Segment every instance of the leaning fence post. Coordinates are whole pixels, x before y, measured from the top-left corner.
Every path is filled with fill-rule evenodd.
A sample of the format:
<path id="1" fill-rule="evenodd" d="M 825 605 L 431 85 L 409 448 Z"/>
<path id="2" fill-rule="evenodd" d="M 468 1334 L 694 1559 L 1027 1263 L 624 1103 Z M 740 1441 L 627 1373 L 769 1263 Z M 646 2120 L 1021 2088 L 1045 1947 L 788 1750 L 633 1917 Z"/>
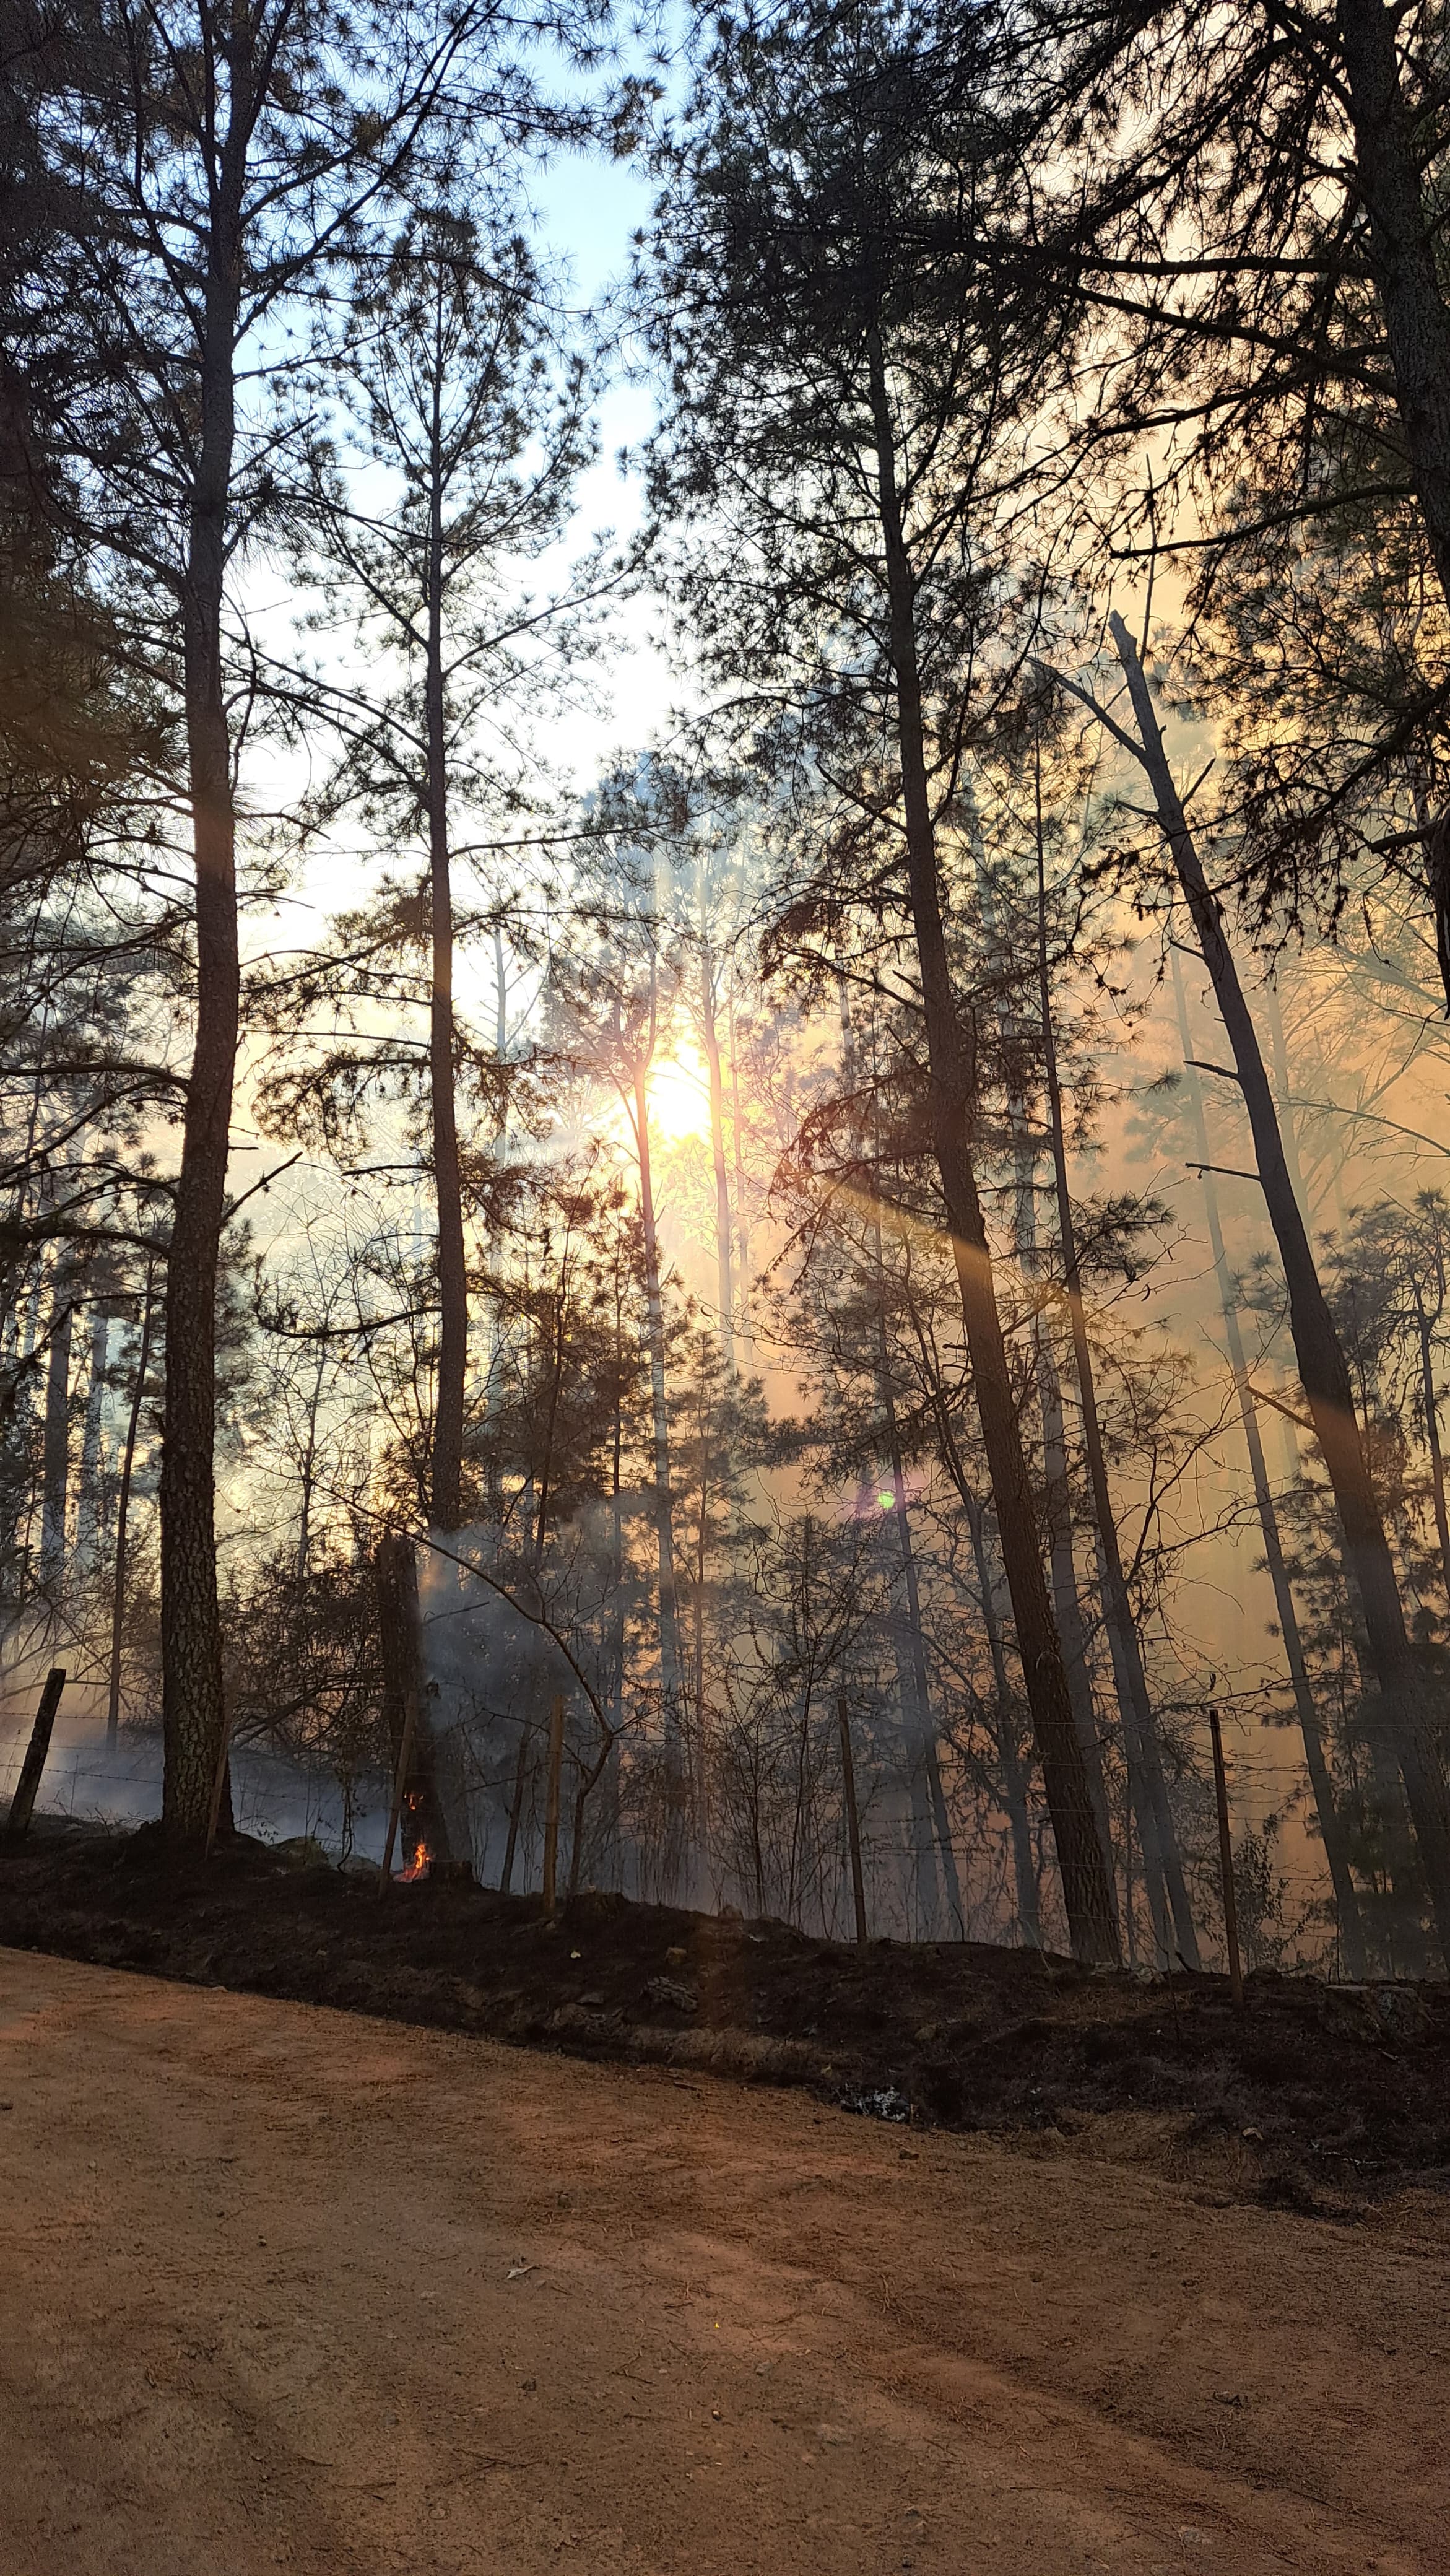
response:
<path id="1" fill-rule="evenodd" d="M 12 1799 L 5 1830 L 7 1839 L 19 1840 L 27 1832 L 49 1748 L 54 1722 L 67 1676 L 65 1667 L 54 1667 L 48 1672 L 35 1717 L 18 1784 Z"/>

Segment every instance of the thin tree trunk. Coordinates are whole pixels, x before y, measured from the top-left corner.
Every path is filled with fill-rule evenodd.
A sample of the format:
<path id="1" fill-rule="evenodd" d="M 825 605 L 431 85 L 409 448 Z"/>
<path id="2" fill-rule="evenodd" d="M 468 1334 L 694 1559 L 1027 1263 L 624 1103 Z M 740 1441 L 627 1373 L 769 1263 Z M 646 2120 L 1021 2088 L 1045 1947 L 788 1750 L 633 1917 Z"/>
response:
<path id="1" fill-rule="evenodd" d="M 319 1350 L 308 1411 L 306 1443 L 301 1464 L 301 1496 L 295 1574 L 299 1586 L 306 1582 L 310 1565 L 312 1503 L 316 1469 L 317 1423 L 326 1362 L 324 1350 Z"/>
<path id="2" fill-rule="evenodd" d="M 705 1342 L 701 1341 L 702 1365 L 697 1417 L 700 1448 L 700 1482 L 692 1610 L 693 1648 L 694 1770 L 697 1848 L 708 1873 L 709 1854 L 709 1774 L 705 1684 L 705 1597 L 709 1534 L 709 1472 L 711 1460 L 708 1412 L 708 1388 L 704 1367 Z"/>
<path id="3" fill-rule="evenodd" d="M 137 1434 L 150 1355 L 154 1309 L 155 1267 L 148 1263 L 137 1366 L 125 1438 L 117 1502 L 116 1542 L 113 1590 L 106 1743 L 108 1751 L 114 1751 L 118 1737 L 129 1534 L 129 1507 Z"/>
<path id="4" fill-rule="evenodd" d="M 662 1292 L 652 1179 L 645 1063 L 640 1059 L 634 1072 L 634 1121 L 638 1156 L 651 1384 L 660 1647 L 665 1752 L 668 1773 L 679 1783 L 682 1676 L 675 1555 Z"/>
<path id="5" fill-rule="evenodd" d="M 718 1033 L 714 973 L 710 950 L 701 932 L 701 1029 L 707 1067 L 716 1211 L 717 1288 L 722 1352 L 728 1382 L 733 1382 L 735 1371 L 735 1346 L 731 1250 L 731 1210 L 724 1137 L 723 1075 Z"/>
<path id="6" fill-rule="evenodd" d="M 1278 1097 L 1277 1103 L 1286 1159 L 1291 1181 L 1307 1232 L 1312 1224 L 1312 1207 L 1300 1160 L 1296 1124 L 1290 1096 L 1291 1084 L 1287 1039 L 1281 1007 L 1272 984 L 1266 984 L 1263 991 L 1264 1013 L 1268 1028 Z"/>
<path id="7" fill-rule="evenodd" d="M 430 516 L 427 577 L 426 708 L 431 957 L 429 1057 L 433 1163 L 436 1196 L 440 1330 L 430 1477 L 430 1515 L 437 1528 L 454 1530 L 463 1522 L 462 1465 L 468 1327 L 466 1264 L 454 1073 L 453 953 L 442 619 L 443 561 L 443 467 L 441 440 L 442 353 L 434 379 L 430 471 Z"/>
<path id="8" fill-rule="evenodd" d="M 1356 1416 L 1349 1371 L 1320 1281 L 1287 1166 L 1277 1117 L 1251 1015 L 1171 772 L 1148 685 L 1129 632 L 1115 613 L 1110 626 L 1131 693 L 1144 765 L 1227 1032 L 1253 1138 L 1256 1164 L 1285 1274 L 1292 1332 L 1300 1376 L 1338 1509 L 1348 1568 L 1360 1600 L 1381 1704 L 1372 1721 L 1383 1727 L 1402 1775 L 1443 1955 L 1450 1961 L 1450 1805 L 1429 1719 L 1424 1683 L 1407 1635 L 1395 1571 Z"/>
<path id="9" fill-rule="evenodd" d="M 400 1761 L 405 1740 L 409 1699 L 414 1696 L 419 1709 L 409 1752 L 409 1769 L 404 1785 L 409 1804 L 410 1829 L 435 1860 L 450 1861 L 459 1857 L 439 1783 L 439 1747 L 422 1698 L 421 1629 L 416 1556 L 413 1541 L 404 1534 L 390 1531 L 381 1539 L 375 1553 L 374 1570 L 380 1628 L 383 1710 L 396 1764 Z"/>
<path id="10" fill-rule="evenodd" d="M 1000 1624 L 996 1614 L 992 1572 L 986 1546 L 985 1514 L 980 1503 L 963 1494 L 982 1604 L 983 1621 L 994 1678 L 996 1729 L 1013 1858 L 1018 1913 L 1025 1942 L 1036 1949 L 1042 1946 L 1039 1900 L 1027 1801 L 1027 1772 L 1016 1743 L 1015 1720 Z"/>
<path id="11" fill-rule="evenodd" d="M 899 1622 L 893 1627 L 913 1829 L 913 1858 L 919 1925 L 934 1926 L 944 1890 L 947 1909 L 964 1937 L 965 1927 L 958 1870 L 941 1776 L 938 1734 L 931 1704 L 915 1555 L 891 1371 L 886 1309 L 886 1274 L 880 1215 L 873 1220 L 877 1399 L 884 1427 L 907 1608 L 904 1641 Z M 846 981 L 838 966 L 837 988 L 845 1080 L 854 1090 L 858 1077 L 857 1047 Z"/>
<path id="12" fill-rule="evenodd" d="M 971 1146 L 976 1099 L 975 1035 L 960 1016 L 951 980 L 928 784 L 914 609 L 914 580 L 903 530 L 889 402 L 879 336 L 873 332 L 869 355 L 880 518 L 886 558 L 909 890 L 921 980 L 927 1047 L 930 1127 L 945 1203 L 997 1518 L 1073 1948 L 1084 1959 L 1117 1962 L 1119 1945 L 1110 1869 L 1100 1839 L 1039 1548 L 1035 1508 L 1008 1366 Z"/>
<path id="13" fill-rule="evenodd" d="M 875 1229 L 878 1284 L 878 1386 L 882 1404 L 907 1613 L 903 1680 L 908 1680 L 913 1714 L 908 1733 L 919 1903 L 924 1923 L 934 1927 L 942 1900 L 964 1938 L 960 1883 L 941 1778 L 937 1731 L 930 1695 L 918 1578 L 900 1438 L 890 1372 L 884 1301 L 884 1268 L 880 1224 Z"/>
<path id="14" fill-rule="evenodd" d="M 42 1503 L 39 1569 L 43 1584 L 53 1585 L 61 1575 L 65 1562 L 69 1493 L 70 1435 L 70 1368 L 75 1308 L 70 1279 L 57 1272 L 47 1362 L 42 1461 Z"/>
<path id="15" fill-rule="evenodd" d="M 922 1354 L 923 1372 L 937 1424 L 939 1454 L 962 1504 L 973 1546 L 984 1626 L 994 1678 L 994 1718 L 1014 1860 L 1019 1914 L 1025 1939 L 1033 1946 L 1041 1946 L 1039 1897 L 1027 1801 L 1029 1769 L 1019 1753 L 1001 1626 L 996 1610 L 995 1589 L 986 1547 L 984 1510 L 967 1479 L 938 1368 L 920 1320 L 913 1307 L 913 1320 Z"/>
<path id="16" fill-rule="evenodd" d="M 214 1512 L 217 1290 L 240 1013 L 240 985 L 231 735 L 224 688 L 222 621 L 235 430 L 235 344 L 243 262 L 241 208 L 256 81 L 251 20 L 240 19 L 229 59 L 229 118 L 209 220 L 200 373 L 197 463 L 192 483 L 182 601 L 184 691 L 194 855 L 197 962 L 196 1018 L 167 1271 L 165 1323 L 166 1375 L 160 1497 L 164 1759 L 163 1824 L 173 1841 L 204 1846 L 211 1830 L 213 1793 L 225 1722 Z"/>
<path id="17" fill-rule="evenodd" d="M 1450 1597 L 1450 1518 L 1447 1514 L 1446 1477 L 1439 1425 L 1430 1327 L 1417 1282 L 1414 1291 L 1417 1333 L 1421 1365 L 1423 1415 L 1431 1469 L 1433 1507 L 1440 1549 L 1442 1580 Z"/>
<path id="18" fill-rule="evenodd" d="M 78 1513 L 77 1554 L 88 1567 L 94 1564 L 103 1523 L 103 1484 L 101 1464 L 102 1417 L 109 1349 L 110 1313 L 103 1303 L 93 1315 L 89 1356 L 86 1405 L 78 1473 Z"/>
<path id="19" fill-rule="evenodd" d="M 1244 1353 L 1232 1277 L 1223 1238 L 1216 1187 L 1212 1171 L 1201 1082 L 1191 1059 L 1191 1045 L 1181 970 L 1176 950 L 1173 956 L 1174 989 L 1196 1151 L 1200 1159 L 1211 1248 L 1229 1356 L 1249 1458 L 1255 1501 L 1302 1740 L 1335 1899 L 1343 1957 L 1350 1977 L 1358 1981 L 1369 1973 L 1363 1923 L 1352 1872 L 1347 1834 L 1336 1795 L 1308 1673 Z"/>
<path id="20" fill-rule="evenodd" d="M 1043 1437 L 1044 1509 L 1052 1596 L 1074 1715 L 1104 1851 L 1111 1856 L 1112 1841 L 1085 1630 L 1077 1586 L 1061 1385 L 1051 1341 L 1039 1312 L 1033 1322 L 1035 1370 Z M 1037 1147 L 1032 1135 L 1020 1078 L 1015 1071 L 1012 1018 L 1003 1000 L 996 1015 L 1007 1068 L 1007 1106 L 1014 1161 L 1014 1239 L 1024 1278 L 1035 1282 L 1040 1273 L 1036 1175 Z M 983 917 L 1000 955 L 1002 943 L 975 797 L 967 801 L 973 854 L 981 881 Z"/>
<path id="21" fill-rule="evenodd" d="M 1155 1928 L 1170 1966 L 1174 1950 L 1190 1972 L 1199 1969 L 1199 1954 L 1177 1833 L 1169 1801 L 1138 1631 L 1128 1594 L 1108 1477 L 1082 1289 L 1080 1263 L 1068 1181 L 1063 1111 L 1047 959 L 1045 874 L 1040 828 L 1038 842 L 1038 969 L 1045 1079 L 1065 1290 L 1082 1413 L 1085 1451 L 1105 1581 L 1105 1606 L 1131 1775 L 1142 1785 L 1136 1799 L 1146 1884 L 1152 1906 L 1160 1871 L 1172 1921 L 1173 1947 L 1166 1945 L 1166 1927 L 1155 1909 Z"/>
<path id="22" fill-rule="evenodd" d="M 750 1300 L 750 1232 L 746 1209 L 746 1193 L 734 986 L 734 969 L 732 965 L 728 1014 L 728 1033 L 732 1110 L 732 1139 L 735 1180 L 735 1212 L 737 1252 L 736 1283 L 740 1325 L 748 1360 L 754 1355 Z"/>

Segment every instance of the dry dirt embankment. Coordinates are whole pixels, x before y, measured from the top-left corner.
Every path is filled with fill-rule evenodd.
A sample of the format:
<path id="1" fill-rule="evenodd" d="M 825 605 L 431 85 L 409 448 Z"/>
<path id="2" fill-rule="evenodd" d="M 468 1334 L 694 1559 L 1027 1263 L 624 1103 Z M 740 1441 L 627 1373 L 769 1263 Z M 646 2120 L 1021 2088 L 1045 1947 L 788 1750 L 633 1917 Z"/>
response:
<path id="1" fill-rule="evenodd" d="M 568 2565 L 596 2576 L 1239 2576 L 1437 2576 L 1444 2565 L 1449 2261 L 1440 2195 L 1407 2192 L 1352 2227 L 1231 2201 L 1040 2137 L 1029 2146 L 895 2128 L 709 2077 L 573 2061 L 390 2022 L 146 1979 L 13 1951 L 0 1953 L 0 2576 L 247 2576 L 283 2565 L 303 2576 L 531 2576 Z"/>

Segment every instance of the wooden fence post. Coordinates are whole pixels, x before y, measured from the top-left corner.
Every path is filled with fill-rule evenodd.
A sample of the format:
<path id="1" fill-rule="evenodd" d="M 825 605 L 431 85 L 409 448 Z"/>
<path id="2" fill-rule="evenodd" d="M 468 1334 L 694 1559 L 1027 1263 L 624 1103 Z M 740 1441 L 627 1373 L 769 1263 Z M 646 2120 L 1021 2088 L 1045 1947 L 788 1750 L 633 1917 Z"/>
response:
<path id="1" fill-rule="evenodd" d="M 1218 1820 L 1221 1876 L 1231 1995 L 1234 2005 L 1241 2009 L 1244 2002 L 1244 1984 L 1239 1946 L 1236 1899 L 1226 1777 L 1219 1713 L 1215 1706 L 1208 1710 L 1212 1747 Z"/>
<path id="2" fill-rule="evenodd" d="M 848 1831 L 857 1944 L 865 1945 L 867 1941 L 867 1924 L 859 1820 L 855 1781 L 853 1752 L 846 1693 L 838 1694 L 837 1709 L 840 1736 L 844 1793 Z"/>
<path id="3" fill-rule="evenodd" d="M 555 1697 L 551 1708 L 547 1758 L 546 1815 L 543 1864 L 543 1899 L 545 1919 L 552 1919 L 556 1909 L 556 1886 L 561 1774 L 564 1731 L 564 1701 L 561 1693 Z"/>
<path id="4" fill-rule="evenodd" d="M 48 1752 L 55 1719 L 67 1675 L 64 1667 L 54 1667 L 48 1672 L 35 1717 L 18 1784 L 13 1796 L 6 1824 L 6 1838 L 13 1841 L 23 1838 L 27 1831 Z"/>

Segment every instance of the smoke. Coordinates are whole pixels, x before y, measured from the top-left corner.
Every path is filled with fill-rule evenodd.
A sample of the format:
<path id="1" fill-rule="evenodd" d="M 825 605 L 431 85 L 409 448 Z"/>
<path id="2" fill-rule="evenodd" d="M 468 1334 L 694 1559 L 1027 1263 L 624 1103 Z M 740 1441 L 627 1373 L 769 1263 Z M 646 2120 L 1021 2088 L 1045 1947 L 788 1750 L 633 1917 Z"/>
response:
<path id="1" fill-rule="evenodd" d="M 461 1852 L 484 1883 L 498 1884 L 515 1821 L 514 1889 L 526 1884 L 531 1855 L 537 1843 L 544 1751 L 552 1702 L 562 1696 L 566 1713 L 565 1805 L 572 1801 L 582 1768 L 598 1759 L 617 1670 L 629 1575 L 621 1571 L 613 1507 L 594 1506 L 551 1531 L 547 1565 L 542 1572 L 493 1524 L 476 1524 L 434 1539 L 418 1550 L 423 1704 L 432 1737 L 440 1792 Z M 620 1520 L 641 1508 L 640 1497 L 621 1501 Z"/>
<path id="2" fill-rule="evenodd" d="M 271 1844 L 307 1837 L 337 1858 L 382 1859 L 387 1824 L 388 1783 L 380 1778 L 363 1780 L 350 1800 L 332 1771 L 305 1768 L 271 1748 L 237 1742 L 230 1755 L 234 1820 L 238 1829 Z M 78 1692 L 62 1700 L 36 1802 L 36 1815 L 133 1828 L 161 1817 L 163 1740 L 158 1729 L 122 1727 L 115 1744 L 108 1744 L 105 1719 L 84 1704 L 93 1694 Z M 8 1810 L 29 1739 L 35 1688 L 16 1683 L 0 1712 L 0 1817 Z"/>

